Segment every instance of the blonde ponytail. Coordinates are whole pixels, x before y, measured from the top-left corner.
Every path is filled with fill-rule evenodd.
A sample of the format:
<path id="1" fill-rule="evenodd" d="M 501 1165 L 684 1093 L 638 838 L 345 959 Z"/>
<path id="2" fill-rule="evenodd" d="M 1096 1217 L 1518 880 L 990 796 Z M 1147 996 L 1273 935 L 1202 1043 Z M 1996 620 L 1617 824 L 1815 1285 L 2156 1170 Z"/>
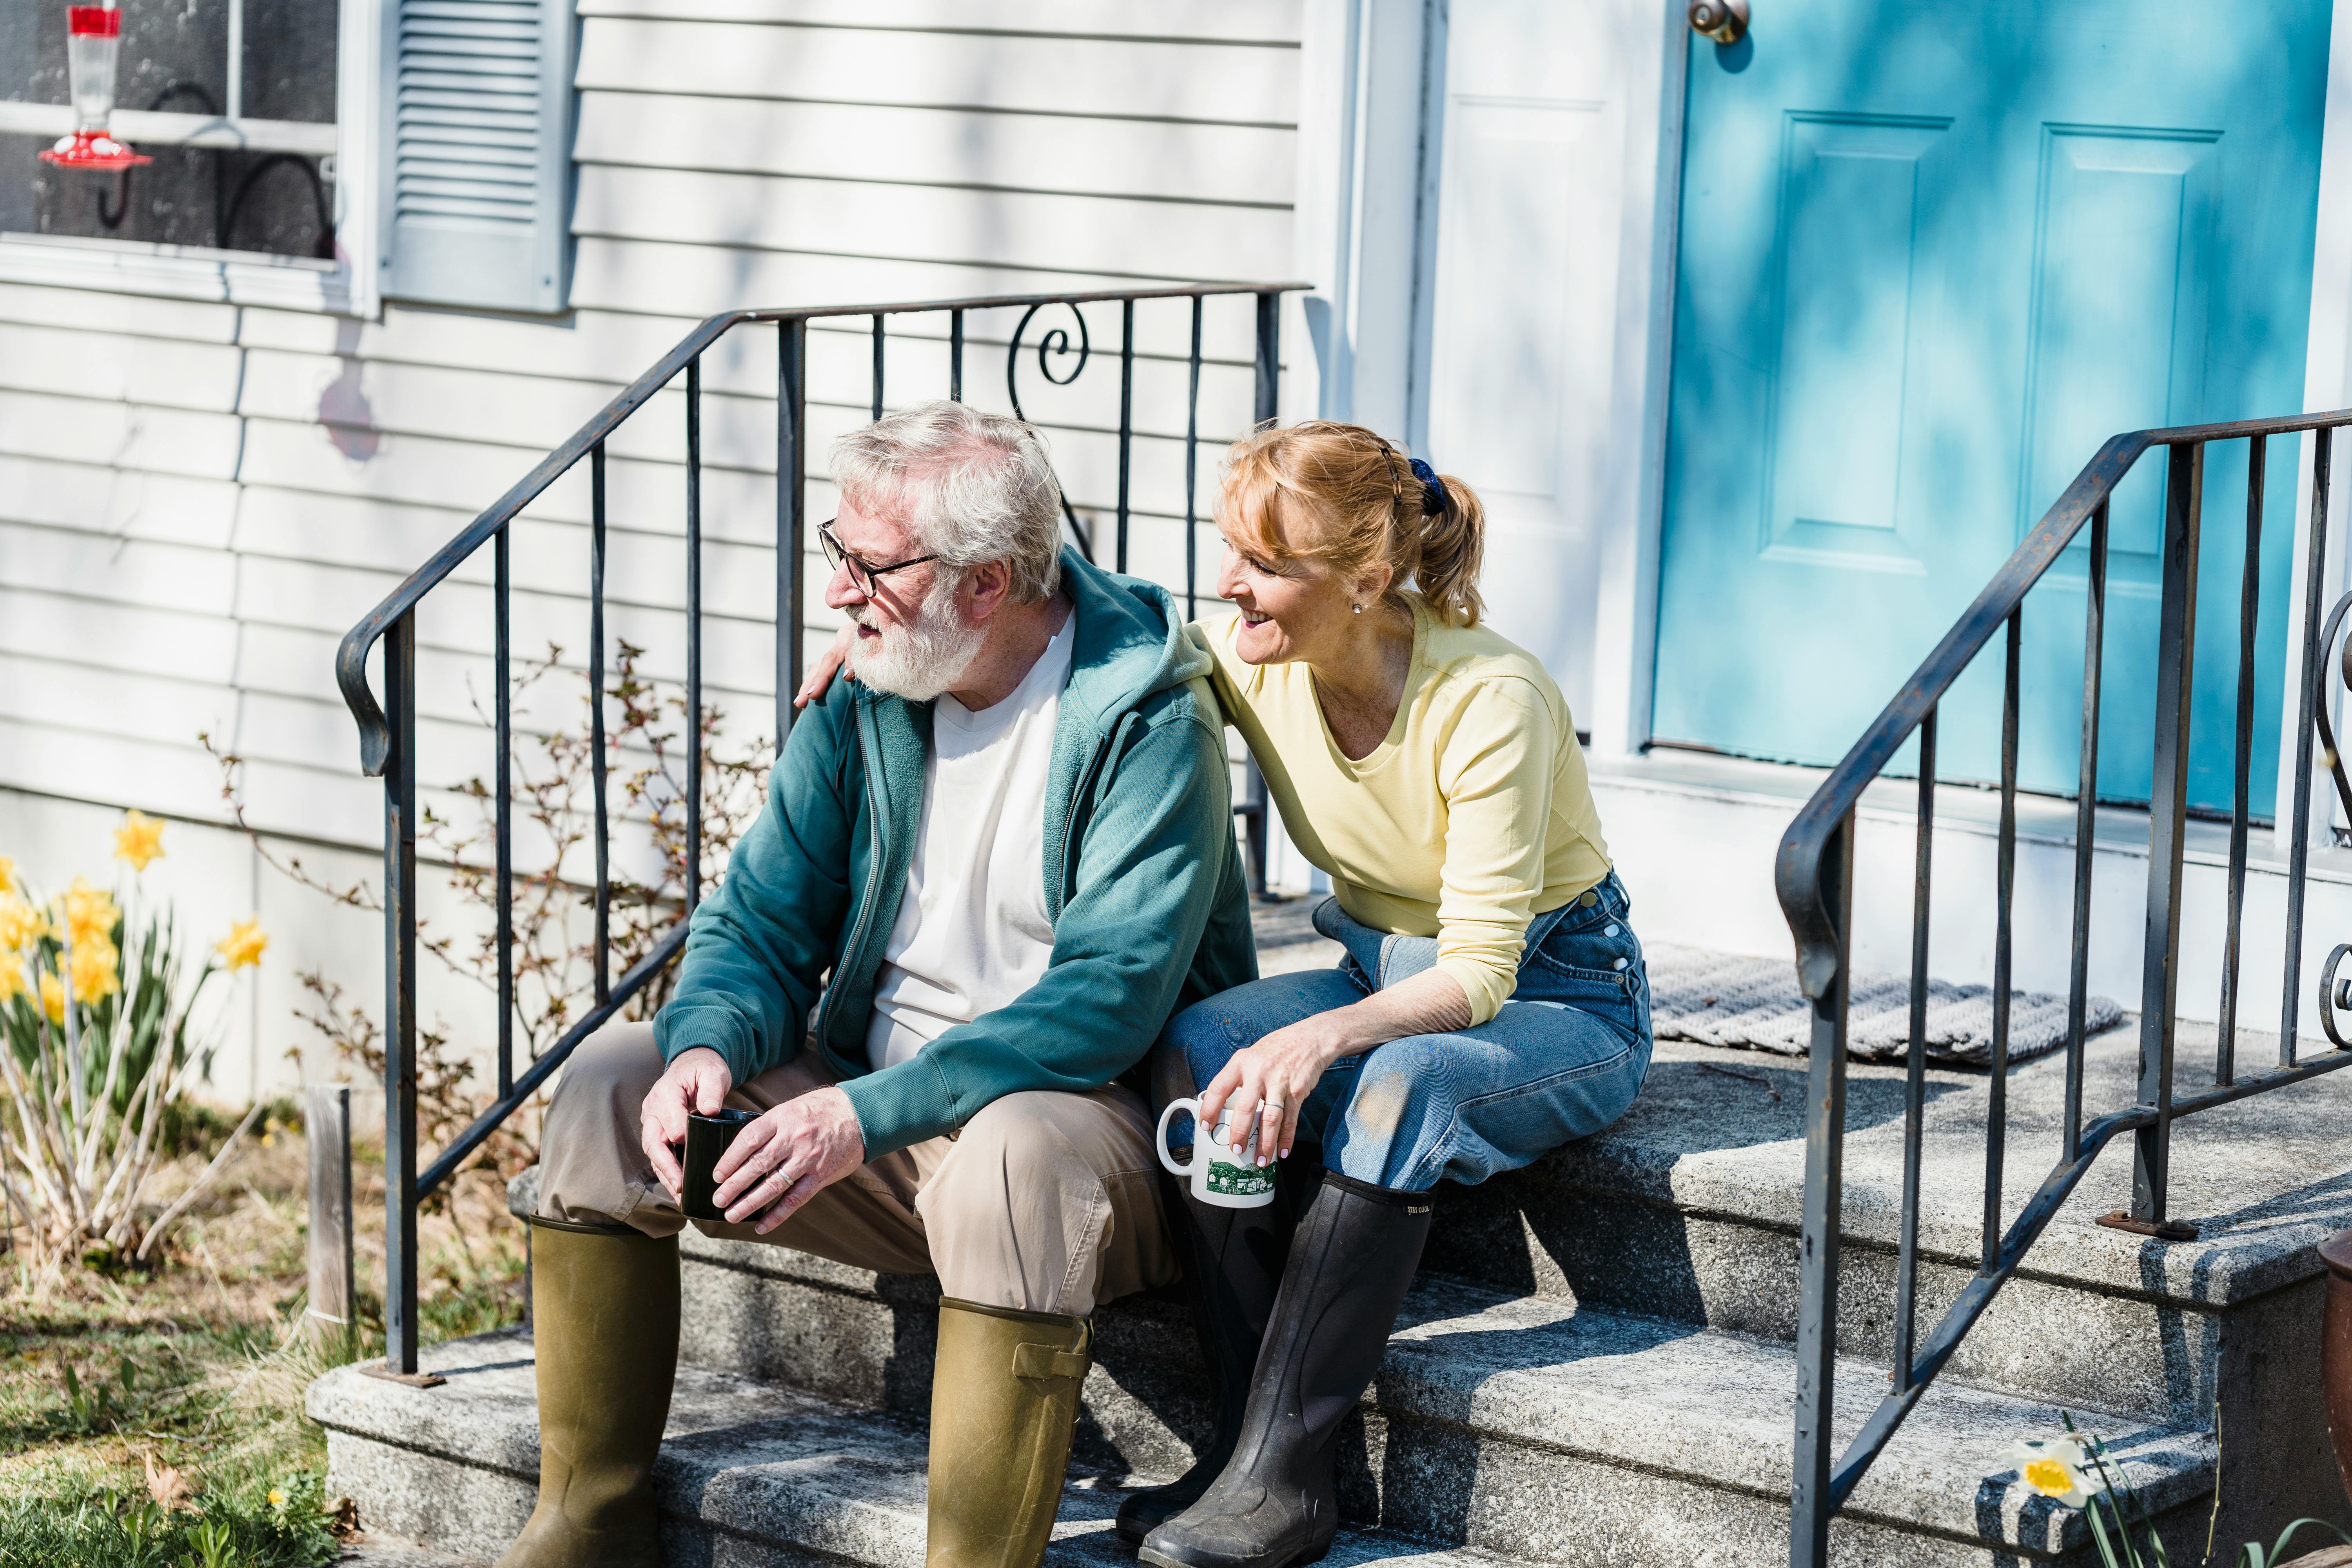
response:
<path id="1" fill-rule="evenodd" d="M 1456 476 L 1438 475 L 1435 483 L 1444 499 L 1435 510 L 1423 512 L 1412 577 L 1415 589 L 1441 620 L 1475 627 L 1485 610 L 1476 584 L 1483 564 L 1484 510 L 1477 495 Z"/>
<path id="2" fill-rule="evenodd" d="M 1476 582 L 1483 562 L 1484 508 L 1474 491 L 1458 478 L 1433 474 L 1425 481 L 1401 450 L 1365 426 L 1318 421 L 1287 427 L 1264 427 L 1235 444 L 1229 455 L 1218 511 L 1219 525 L 1237 546 L 1265 561 L 1313 559 L 1351 576 L 1377 561 L 1391 569 L 1387 599 L 1402 606 L 1410 593 L 1444 621 L 1475 626 L 1484 610 Z"/>

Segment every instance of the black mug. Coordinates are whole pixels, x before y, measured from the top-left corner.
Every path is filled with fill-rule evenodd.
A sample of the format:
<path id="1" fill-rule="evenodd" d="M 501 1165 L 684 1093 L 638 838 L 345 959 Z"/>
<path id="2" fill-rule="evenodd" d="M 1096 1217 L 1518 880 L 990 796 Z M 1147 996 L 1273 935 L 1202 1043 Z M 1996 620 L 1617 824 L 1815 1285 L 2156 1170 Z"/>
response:
<path id="1" fill-rule="evenodd" d="M 754 1111 L 724 1108 L 715 1115 L 690 1114 L 685 1144 L 682 1213 L 690 1219 L 724 1222 L 724 1213 L 714 1204 L 714 1194 L 719 1184 L 714 1177 L 715 1166 L 745 1126 L 756 1119 Z"/>

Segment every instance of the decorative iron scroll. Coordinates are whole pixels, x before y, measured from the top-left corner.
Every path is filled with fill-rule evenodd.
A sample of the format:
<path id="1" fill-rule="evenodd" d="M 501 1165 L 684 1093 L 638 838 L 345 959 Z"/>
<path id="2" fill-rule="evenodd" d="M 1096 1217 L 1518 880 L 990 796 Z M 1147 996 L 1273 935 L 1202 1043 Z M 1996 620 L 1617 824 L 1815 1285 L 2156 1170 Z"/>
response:
<path id="1" fill-rule="evenodd" d="M 1049 384 L 1069 386 L 1085 369 L 1091 356 L 1090 336 L 1083 311 L 1073 301 L 1048 301 L 1031 305 L 1024 312 L 1011 336 L 1006 352 L 1006 384 L 1014 416 L 1025 419 L 1017 384 L 1020 354 L 1025 332 L 1033 318 L 1049 303 L 1058 303 L 1075 318 L 1078 335 L 1077 347 L 1071 349 L 1068 329 L 1057 326 L 1043 333 L 1035 348 L 1038 373 Z M 1094 559 L 1090 531 L 1079 521 L 1056 475 L 1057 489 L 1062 489 L 1061 503 L 1068 527 L 1080 552 L 1090 563 Z M 1076 358 L 1066 374 L 1055 375 L 1048 354 Z"/>

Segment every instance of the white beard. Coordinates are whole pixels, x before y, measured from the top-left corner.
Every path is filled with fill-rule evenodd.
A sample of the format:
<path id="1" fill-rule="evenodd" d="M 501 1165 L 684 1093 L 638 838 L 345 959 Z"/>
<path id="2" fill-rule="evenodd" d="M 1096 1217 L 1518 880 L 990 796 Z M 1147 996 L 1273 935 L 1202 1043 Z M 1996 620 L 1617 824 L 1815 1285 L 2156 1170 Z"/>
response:
<path id="1" fill-rule="evenodd" d="M 858 639 L 850 646 L 849 666 L 857 679 L 881 691 L 916 701 L 930 700 L 953 687 L 969 669 L 984 638 L 984 628 L 963 624 L 953 611 L 953 599 L 961 574 L 949 573 L 937 581 L 914 620 L 896 626 L 877 626 L 878 637 Z M 861 605 L 848 612 L 853 620 L 866 625 L 867 607 Z"/>

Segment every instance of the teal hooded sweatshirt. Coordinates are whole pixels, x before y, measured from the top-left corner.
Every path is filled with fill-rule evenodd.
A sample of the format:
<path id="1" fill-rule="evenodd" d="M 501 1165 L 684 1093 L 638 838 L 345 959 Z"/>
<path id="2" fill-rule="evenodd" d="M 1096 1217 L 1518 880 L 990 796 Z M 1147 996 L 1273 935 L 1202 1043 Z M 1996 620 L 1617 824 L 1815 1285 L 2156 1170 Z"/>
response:
<path id="1" fill-rule="evenodd" d="M 694 914 L 677 983 L 655 1027 L 665 1060 L 698 1046 L 718 1051 L 738 1084 L 792 1059 L 806 1041 L 818 1047 L 856 1108 L 868 1159 L 956 1130 L 999 1096 L 1024 1090 L 1097 1089 L 1137 1064 L 1176 1009 L 1255 977 L 1255 950 L 1232 816 L 1222 716 L 1208 684 L 1211 658 L 1189 641 L 1171 595 L 1154 584 L 1102 571 L 1065 550 L 1061 587 L 1076 606 L 1071 674 L 1061 697 L 1045 812 L 1044 889 L 1055 936 L 1043 979 L 1011 1004 L 950 1028 L 906 1062 L 872 1071 L 866 1045 L 878 972 L 905 891 L 923 803 L 933 709 L 842 679 L 799 717 L 770 780 L 766 806 L 734 850 L 723 885 Z"/>

